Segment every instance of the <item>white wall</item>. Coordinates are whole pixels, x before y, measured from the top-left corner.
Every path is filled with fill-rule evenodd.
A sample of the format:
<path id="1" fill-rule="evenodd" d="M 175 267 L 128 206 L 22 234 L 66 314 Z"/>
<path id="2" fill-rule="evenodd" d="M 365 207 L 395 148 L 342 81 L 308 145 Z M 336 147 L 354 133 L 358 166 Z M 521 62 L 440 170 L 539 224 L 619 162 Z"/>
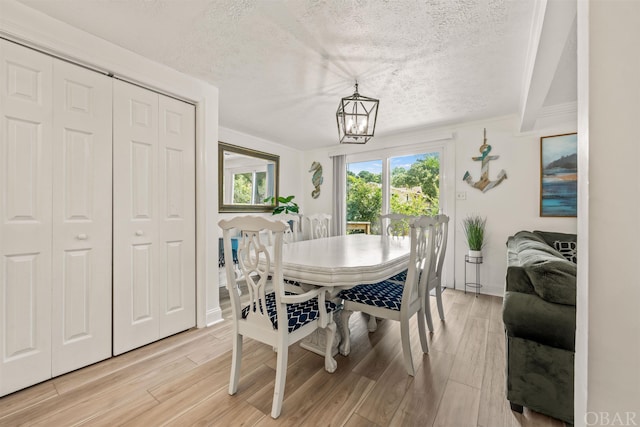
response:
<path id="1" fill-rule="evenodd" d="M 279 183 L 279 195 L 284 196 L 295 195 L 294 201 L 299 204 L 301 212 L 304 212 L 304 202 L 301 178 L 303 168 L 302 163 L 303 154 L 299 151 L 265 139 L 236 131 L 228 128 L 219 127 L 219 141 L 280 156 L 280 161 L 279 172 L 280 176 Z M 238 213 L 219 213 L 216 222 L 224 218 L 230 218 L 239 215 Z M 271 216 L 271 213 L 254 213 L 254 215 L 265 216 Z M 216 227 L 217 236 L 221 237 L 221 230 Z"/>
<path id="2" fill-rule="evenodd" d="M 300 178 L 302 188 L 301 194 L 305 209 L 305 214 L 322 213 L 332 213 L 333 195 L 332 196 L 333 186 L 333 160 L 329 155 L 329 151 L 324 149 L 305 152 L 303 154 L 303 170 L 301 180 Z M 312 183 L 312 177 L 313 173 L 309 172 L 311 166 L 314 161 L 319 162 L 322 167 L 323 182 L 320 186 L 320 194 L 315 200 L 311 194 L 315 187 Z"/>
<path id="3" fill-rule="evenodd" d="M 503 296 L 506 272 L 506 241 L 509 236 L 520 230 L 540 230 L 573 233 L 577 231 L 576 218 L 552 218 L 539 216 L 540 185 L 540 137 L 572 132 L 577 130 L 574 122 L 565 126 L 524 134 L 518 133 L 519 121 L 513 117 L 458 126 L 455 130 L 456 136 L 456 192 L 466 192 L 466 200 L 456 200 L 456 286 L 462 289 L 464 282 L 464 255 L 468 249 L 460 224 L 463 218 L 470 214 L 478 214 L 487 218 L 487 242 L 483 252 L 484 262 L 481 267 L 482 292 Z M 500 156 L 489 163 L 489 179 L 495 180 L 500 170 L 505 169 L 508 178 L 497 186 L 484 193 L 472 187 L 461 179 L 467 170 L 476 181 L 480 176 L 480 162 L 471 159 L 479 155 L 479 148 L 483 141 L 483 130 L 486 126 L 487 132 L 487 142 L 492 148 L 491 155 Z M 470 267 L 467 274 L 472 274 Z"/>
<path id="4" fill-rule="evenodd" d="M 640 282 L 637 265 L 640 236 L 640 148 L 637 132 L 640 115 L 640 56 L 637 50 L 637 42 L 640 38 L 640 2 L 626 1 L 590 1 L 579 5 L 578 23 L 579 33 L 579 94 L 580 142 L 585 147 L 580 160 L 588 162 L 588 185 L 581 188 L 580 196 L 587 211 L 580 219 L 579 229 L 588 231 L 588 266 L 579 264 L 575 425 L 640 425 Z M 579 250 L 585 249 L 579 239 Z M 630 423 L 627 415 L 634 417 Z"/>
<path id="5" fill-rule="evenodd" d="M 482 292 L 497 295 L 503 295 L 506 272 L 506 238 L 520 230 L 543 230 L 576 233 L 576 218 L 540 218 L 539 213 L 540 171 L 540 137 L 577 131 L 575 122 L 533 133 L 522 134 L 518 132 L 519 122 L 516 116 L 510 116 L 422 131 L 416 131 L 394 136 L 376 137 L 364 146 L 337 146 L 303 153 L 306 170 L 314 160 L 323 164 L 324 180 L 320 197 L 314 200 L 311 196 L 312 186 L 310 173 L 306 173 L 303 178 L 306 213 L 331 212 L 332 207 L 331 188 L 332 167 L 331 154 L 362 152 L 415 144 L 426 146 L 443 143 L 446 148 L 442 179 L 444 184 L 441 196 L 447 199 L 443 212 L 451 217 L 450 232 L 452 239 L 447 250 L 449 271 L 445 268 L 444 281 L 448 287 L 455 281 L 456 288 L 462 289 L 464 284 L 464 256 L 468 249 L 459 223 L 466 214 L 476 213 L 487 217 L 488 242 L 484 250 L 484 263 L 481 268 Z M 490 164 L 489 177 L 494 180 L 501 169 L 507 171 L 507 180 L 485 193 L 473 188 L 461 179 L 467 169 L 476 181 L 480 175 L 480 164 L 470 159 L 479 155 L 479 148 L 483 141 L 483 130 L 486 126 L 488 143 L 492 148 L 491 154 L 501 156 Z M 456 200 L 455 192 L 466 192 L 466 200 Z M 470 267 L 468 274 L 474 275 Z"/>
<path id="6" fill-rule="evenodd" d="M 302 194 L 302 183 L 300 178 L 302 174 L 302 152 L 265 139 L 223 127 L 219 127 L 219 141 L 280 156 L 279 163 L 279 195 L 284 196 L 295 195 L 294 201 L 300 206 L 300 212 L 304 212 L 304 206 Z M 271 213 L 219 213 L 216 208 L 215 225 L 212 233 L 216 241 L 222 237 L 222 232 L 218 225 L 218 220 L 231 218 L 240 215 L 252 215 L 268 217 L 272 215 Z M 223 271 L 219 271 L 215 279 L 217 289 L 226 285 L 226 278 Z M 212 144 L 217 148 L 217 141 Z M 216 256 L 218 256 L 218 252 L 216 248 Z M 216 198 L 216 207 L 218 206 Z"/>

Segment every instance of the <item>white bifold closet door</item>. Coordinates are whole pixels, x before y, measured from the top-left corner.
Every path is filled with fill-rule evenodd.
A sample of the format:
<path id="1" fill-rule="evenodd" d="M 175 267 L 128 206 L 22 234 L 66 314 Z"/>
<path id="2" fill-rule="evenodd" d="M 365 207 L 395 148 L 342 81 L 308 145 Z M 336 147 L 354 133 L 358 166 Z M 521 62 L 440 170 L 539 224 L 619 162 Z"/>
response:
<path id="1" fill-rule="evenodd" d="M 0 381 L 0 396 L 111 356 L 111 79 L 4 40 L 0 40 Z"/>
<path id="2" fill-rule="evenodd" d="M 51 304 L 52 286 L 51 282 L 52 224 L 52 130 L 53 126 L 52 107 L 52 62 L 51 58 L 0 40 L 1 73 L 0 96 L 1 120 L 0 131 L 0 249 L 2 258 L 0 270 L 1 343 L 0 390 L 5 394 L 51 377 Z"/>
<path id="3" fill-rule="evenodd" d="M 59 60 L 54 60 L 53 109 L 53 225 L 52 279 L 54 292 L 52 296 L 52 375 L 56 376 L 111 356 L 112 314 L 112 79 L 108 77 Z"/>
<path id="4" fill-rule="evenodd" d="M 113 272 L 114 320 L 113 349 L 115 355 L 121 353 L 195 326 L 195 110 L 194 106 L 121 81 L 114 81 L 114 259 Z"/>

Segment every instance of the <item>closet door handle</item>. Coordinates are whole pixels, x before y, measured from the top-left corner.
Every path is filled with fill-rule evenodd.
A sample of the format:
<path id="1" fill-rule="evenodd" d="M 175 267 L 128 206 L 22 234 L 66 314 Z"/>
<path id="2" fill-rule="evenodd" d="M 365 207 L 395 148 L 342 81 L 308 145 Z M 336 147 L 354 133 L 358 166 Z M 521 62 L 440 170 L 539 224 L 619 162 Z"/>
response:
<path id="1" fill-rule="evenodd" d="M 76 238 L 79 240 L 86 240 L 88 237 L 88 235 L 83 233 L 82 234 L 78 234 Z"/>
<path id="2" fill-rule="evenodd" d="M 144 234 L 142 230 L 137 230 L 135 233 L 136 236 L 142 236 Z"/>

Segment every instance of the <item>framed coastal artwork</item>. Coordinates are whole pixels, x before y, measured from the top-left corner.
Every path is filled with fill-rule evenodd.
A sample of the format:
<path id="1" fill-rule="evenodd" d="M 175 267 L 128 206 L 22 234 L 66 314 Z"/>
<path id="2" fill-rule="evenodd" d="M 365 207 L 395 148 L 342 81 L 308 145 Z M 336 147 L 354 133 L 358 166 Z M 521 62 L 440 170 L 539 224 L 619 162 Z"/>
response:
<path id="1" fill-rule="evenodd" d="M 577 217 L 577 133 L 540 137 L 541 161 L 540 210 L 540 217 Z"/>

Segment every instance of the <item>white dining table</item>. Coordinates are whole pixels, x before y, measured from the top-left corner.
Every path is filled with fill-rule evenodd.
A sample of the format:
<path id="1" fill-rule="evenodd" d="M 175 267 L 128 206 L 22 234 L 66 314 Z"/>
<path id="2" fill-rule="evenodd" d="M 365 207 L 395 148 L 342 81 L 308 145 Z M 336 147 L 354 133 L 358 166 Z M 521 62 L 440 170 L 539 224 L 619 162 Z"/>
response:
<path id="1" fill-rule="evenodd" d="M 322 286 L 328 289 L 330 298 L 335 298 L 340 290 L 363 284 L 371 284 L 379 282 L 405 270 L 408 265 L 410 250 L 410 237 L 401 237 L 357 234 L 340 236 L 293 242 L 283 245 L 283 261 L 282 268 L 284 278 L 300 282 L 302 288 Z M 319 329 L 316 333 L 301 341 L 300 345 L 304 348 L 324 356 L 325 350 L 325 338 L 323 329 Z M 342 329 L 340 316 L 333 316 L 338 326 L 338 334 L 334 342 L 333 355 L 337 354 Z M 375 317 L 369 320 L 375 323 Z"/>
<path id="2" fill-rule="evenodd" d="M 359 234 L 340 236 L 293 242 L 284 245 L 282 270 L 285 278 L 312 285 L 335 288 L 338 290 L 355 286 L 361 284 L 369 284 L 376 283 L 399 273 L 407 268 L 410 249 L 410 237 L 399 237 Z"/>

